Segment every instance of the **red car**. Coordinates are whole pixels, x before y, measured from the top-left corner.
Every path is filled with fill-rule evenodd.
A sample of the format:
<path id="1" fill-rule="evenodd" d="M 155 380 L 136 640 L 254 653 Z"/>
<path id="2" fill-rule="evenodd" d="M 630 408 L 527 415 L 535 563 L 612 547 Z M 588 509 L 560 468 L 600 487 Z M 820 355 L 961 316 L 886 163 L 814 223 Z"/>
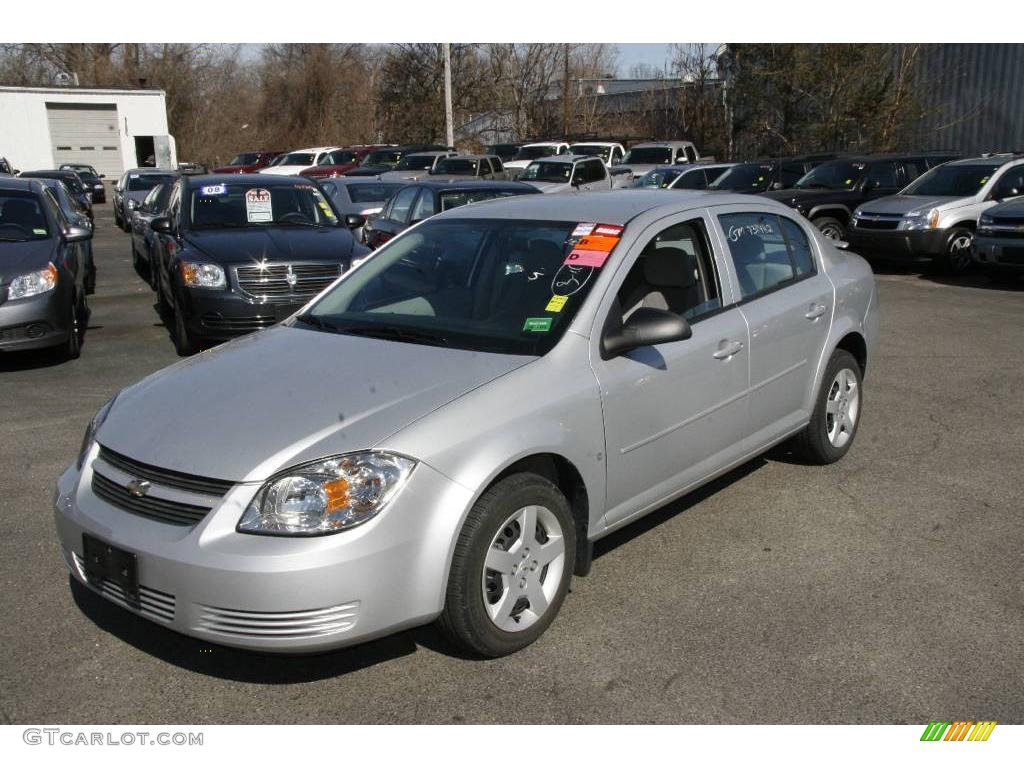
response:
<path id="1" fill-rule="evenodd" d="M 347 171 L 359 166 L 366 155 L 375 150 L 384 148 L 390 145 L 354 145 L 335 150 L 325 155 L 318 165 L 299 172 L 303 176 L 320 179 L 341 176 Z"/>
<path id="2" fill-rule="evenodd" d="M 266 167 L 277 157 L 283 153 L 279 151 L 254 151 L 240 153 L 225 166 L 212 169 L 211 173 L 254 173 Z"/>

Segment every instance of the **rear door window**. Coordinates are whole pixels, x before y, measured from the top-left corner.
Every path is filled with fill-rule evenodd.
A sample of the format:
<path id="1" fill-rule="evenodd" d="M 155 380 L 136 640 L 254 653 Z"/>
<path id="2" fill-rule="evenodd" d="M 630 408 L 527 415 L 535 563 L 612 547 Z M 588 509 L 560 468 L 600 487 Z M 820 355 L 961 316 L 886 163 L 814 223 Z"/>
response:
<path id="1" fill-rule="evenodd" d="M 396 196 L 390 209 L 388 218 L 393 221 L 404 224 L 408 222 L 411 208 L 419 191 L 418 187 L 407 187 L 399 192 Z"/>
<path id="2" fill-rule="evenodd" d="M 795 280 L 796 272 L 779 216 L 769 213 L 744 213 L 720 214 L 719 218 L 744 300 L 757 297 Z"/>

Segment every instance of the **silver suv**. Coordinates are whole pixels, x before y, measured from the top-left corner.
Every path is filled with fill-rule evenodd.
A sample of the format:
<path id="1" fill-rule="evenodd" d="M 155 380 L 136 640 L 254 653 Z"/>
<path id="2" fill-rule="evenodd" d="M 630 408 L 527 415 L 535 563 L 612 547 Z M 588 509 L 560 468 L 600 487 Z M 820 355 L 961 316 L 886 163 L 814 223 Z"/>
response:
<path id="1" fill-rule="evenodd" d="M 972 264 L 972 244 L 979 216 L 988 208 L 1024 193 L 1024 155 L 1002 154 L 952 161 L 936 167 L 921 176 L 897 194 L 864 203 L 853 212 L 847 237 L 852 249 L 860 253 L 904 260 L 930 259 L 946 272 L 961 273 Z"/>

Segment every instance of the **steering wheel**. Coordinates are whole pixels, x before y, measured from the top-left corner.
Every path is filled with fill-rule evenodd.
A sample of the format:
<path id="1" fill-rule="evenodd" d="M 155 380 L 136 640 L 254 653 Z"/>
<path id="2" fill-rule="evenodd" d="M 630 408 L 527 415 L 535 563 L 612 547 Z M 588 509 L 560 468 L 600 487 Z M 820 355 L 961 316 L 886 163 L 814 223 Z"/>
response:
<path id="1" fill-rule="evenodd" d="M 285 214 L 280 217 L 279 221 L 284 222 L 292 221 L 301 224 L 313 224 L 314 222 L 301 212 L 294 211 Z"/>

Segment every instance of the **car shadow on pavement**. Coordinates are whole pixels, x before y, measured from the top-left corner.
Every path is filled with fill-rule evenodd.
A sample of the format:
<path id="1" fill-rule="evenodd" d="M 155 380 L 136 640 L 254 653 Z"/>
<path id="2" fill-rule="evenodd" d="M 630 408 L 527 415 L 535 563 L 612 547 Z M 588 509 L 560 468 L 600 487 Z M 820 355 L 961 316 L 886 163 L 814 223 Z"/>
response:
<path id="1" fill-rule="evenodd" d="M 0 373 L 54 367 L 62 365 L 66 362 L 58 357 L 51 348 L 0 354 Z"/>
<path id="2" fill-rule="evenodd" d="M 69 582 L 73 599 L 83 614 L 102 630 L 145 653 L 169 663 L 196 673 L 237 682 L 268 684 L 288 684 L 310 682 L 340 676 L 414 653 L 418 647 L 411 634 L 404 632 L 348 648 L 319 654 L 293 655 L 266 654 L 207 643 L 175 632 L 135 615 L 95 594 L 69 576 Z"/>
<path id="3" fill-rule="evenodd" d="M 698 489 L 671 502 L 617 531 L 595 542 L 593 556 L 595 560 L 608 554 L 623 545 L 659 526 L 676 516 L 690 509 L 723 489 L 755 472 L 768 464 L 766 457 L 760 456 L 741 465 Z"/>
<path id="4" fill-rule="evenodd" d="M 989 290 L 998 290 L 1012 292 L 1024 292 L 1024 275 L 1016 273 L 992 273 L 976 268 L 959 275 L 944 274 L 927 264 L 909 264 L 878 259 L 871 261 L 871 267 L 876 275 L 915 277 L 920 280 L 955 287 L 968 287 Z"/>

